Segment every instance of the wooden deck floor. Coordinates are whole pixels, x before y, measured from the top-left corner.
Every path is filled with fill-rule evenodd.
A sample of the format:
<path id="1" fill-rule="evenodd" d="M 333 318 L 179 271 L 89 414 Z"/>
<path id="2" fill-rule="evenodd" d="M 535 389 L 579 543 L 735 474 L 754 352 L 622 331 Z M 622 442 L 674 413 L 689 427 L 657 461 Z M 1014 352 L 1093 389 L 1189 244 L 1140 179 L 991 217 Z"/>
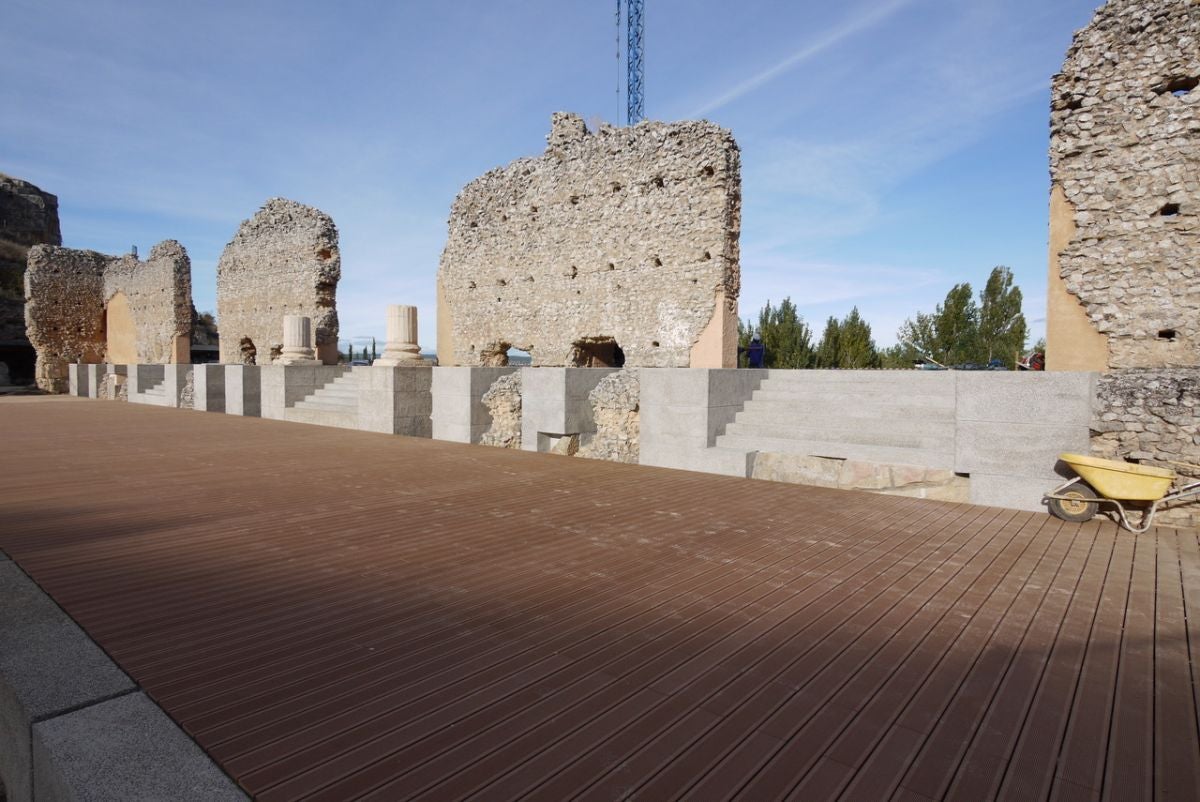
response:
<path id="1" fill-rule="evenodd" d="M 1106 522 L 1069 526 L 1045 515 L 750 481 L 200 413 L 66 398 L 0 399 L 0 436 L 9 460 L 0 492 L 0 546 L 74 617 L 134 679 L 248 791 L 262 800 L 420 799 L 849 799 L 1196 799 L 1200 788 L 1200 553 L 1196 533 L 1161 529 L 1135 537 Z"/>

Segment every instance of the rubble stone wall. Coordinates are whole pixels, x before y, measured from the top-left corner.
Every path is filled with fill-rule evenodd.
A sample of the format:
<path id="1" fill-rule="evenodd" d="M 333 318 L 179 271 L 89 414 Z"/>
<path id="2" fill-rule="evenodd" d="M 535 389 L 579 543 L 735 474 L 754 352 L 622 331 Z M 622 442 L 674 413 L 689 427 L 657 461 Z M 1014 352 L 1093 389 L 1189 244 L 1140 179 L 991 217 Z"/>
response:
<path id="1" fill-rule="evenodd" d="M 1093 370 L 1200 365 L 1200 4 L 1192 0 L 1110 0 L 1076 36 L 1061 73 L 1053 78 L 1050 152 L 1052 189 L 1050 305 L 1048 319 L 1048 368 Z M 1076 364 L 1072 354 L 1092 350 L 1087 326 L 1106 340 L 1107 364 Z M 1105 362 L 1103 340 L 1096 361 Z"/>
<path id="2" fill-rule="evenodd" d="M 286 199 L 272 198 L 250 219 L 243 222 L 219 260 L 217 271 L 217 302 L 220 331 L 220 358 L 222 363 L 269 365 L 282 351 L 283 315 L 302 315 L 312 318 L 317 356 L 326 364 L 337 364 L 338 318 L 336 308 L 336 289 L 341 270 L 338 232 L 331 217 L 318 210 Z"/>
<path id="3" fill-rule="evenodd" d="M 491 425 L 481 438 L 480 443 L 484 445 L 516 449 L 521 449 L 522 437 L 521 415 L 522 415 L 521 375 L 518 371 L 499 377 L 482 397 L 483 404 L 487 407 L 492 418 Z"/>
<path id="4" fill-rule="evenodd" d="M 39 387 L 50 392 L 66 392 L 68 383 L 67 365 L 74 362 L 93 364 L 109 361 L 130 363 L 157 364 L 188 362 L 191 326 L 190 261 L 182 245 L 172 240 L 155 245 L 145 263 L 132 256 L 110 256 L 93 251 L 38 245 L 30 249 L 25 277 L 26 326 L 30 342 L 37 351 L 36 378 Z M 109 359 L 110 343 L 119 350 L 118 359 Z M 128 320 L 130 330 L 117 330 L 118 320 Z M 113 307 L 120 307 L 121 315 L 112 315 Z"/>
<path id="5" fill-rule="evenodd" d="M 633 464 L 637 464 L 639 459 L 640 413 L 640 385 L 638 372 L 634 370 L 623 370 L 604 377 L 589 394 L 596 431 L 579 450 L 578 455 L 582 457 Z"/>
<path id="6" fill-rule="evenodd" d="M 447 243 L 439 267 L 438 355 L 442 365 L 503 365 L 510 345 L 530 352 L 534 366 L 620 366 L 611 356 L 615 345 L 623 352 L 625 366 L 696 367 L 735 367 L 741 200 L 739 149 L 729 132 L 707 122 L 645 122 L 629 128 L 603 127 L 591 133 L 577 115 L 556 113 L 544 155 L 518 160 L 468 183 L 452 205 Z"/>
<path id="7" fill-rule="evenodd" d="M 1148 369 L 1115 372 L 1103 376 L 1099 379 L 1094 420 L 1092 424 L 1092 450 L 1094 455 L 1109 459 L 1125 459 L 1180 471 L 1173 461 L 1200 465 L 1200 369 Z M 1200 502 L 1161 511 L 1155 520 L 1161 523 L 1200 528 Z M 1200 471 L 1194 469 L 1189 472 L 1200 479 Z"/>
<path id="8" fill-rule="evenodd" d="M 25 181 L 0 174 L 0 359 L 15 362 L 10 367 L 14 376 L 19 373 L 27 379 L 31 369 L 29 343 L 25 330 L 24 297 L 24 275 L 29 248 L 39 244 L 62 245 L 57 197 Z"/>
<path id="9" fill-rule="evenodd" d="M 190 343 L 193 318 L 191 299 L 191 271 L 190 260 L 183 246 L 178 241 L 168 240 L 153 246 L 147 260 L 141 261 L 133 256 L 124 256 L 109 262 L 104 272 L 103 298 L 106 309 L 118 293 L 127 300 L 134 329 L 135 359 L 131 360 L 110 355 L 107 361 L 125 364 L 173 364 L 190 362 Z"/>

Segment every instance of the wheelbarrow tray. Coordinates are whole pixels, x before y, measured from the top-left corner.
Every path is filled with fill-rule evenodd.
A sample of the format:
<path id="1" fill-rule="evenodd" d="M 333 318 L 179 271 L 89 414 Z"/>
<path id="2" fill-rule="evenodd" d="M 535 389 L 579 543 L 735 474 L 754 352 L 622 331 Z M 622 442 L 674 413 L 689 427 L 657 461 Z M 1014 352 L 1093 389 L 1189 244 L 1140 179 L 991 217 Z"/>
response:
<path id="1" fill-rule="evenodd" d="M 1129 501 L 1156 501 L 1162 499 L 1170 490 L 1177 475 L 1171 470 L 1075 454 L 1061 454 L 1060 459 L 1068 465 L 1101 496 L 1111 499 Z"/>

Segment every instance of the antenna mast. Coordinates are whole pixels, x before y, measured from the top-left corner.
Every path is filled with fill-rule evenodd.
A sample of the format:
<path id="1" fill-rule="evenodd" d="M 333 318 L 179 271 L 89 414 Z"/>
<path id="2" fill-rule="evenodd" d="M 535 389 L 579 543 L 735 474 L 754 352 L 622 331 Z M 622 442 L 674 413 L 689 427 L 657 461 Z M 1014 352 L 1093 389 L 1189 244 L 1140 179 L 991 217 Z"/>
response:
<path id="1" fill-rule="evenodd" d="M 644 94 L 643 45 L 644 27 L 643 22 L 644 0 L 625 0 L 626 4 L 626 125 L 633 125 L 645 119 L 644 108 Z"/>

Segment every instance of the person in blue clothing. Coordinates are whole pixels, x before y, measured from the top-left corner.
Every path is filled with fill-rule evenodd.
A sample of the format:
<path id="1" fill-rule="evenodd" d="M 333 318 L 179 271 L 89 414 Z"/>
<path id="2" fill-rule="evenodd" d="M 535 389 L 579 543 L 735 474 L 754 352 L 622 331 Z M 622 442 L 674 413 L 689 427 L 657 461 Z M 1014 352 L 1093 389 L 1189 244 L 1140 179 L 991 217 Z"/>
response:
<path id="1" fill-rule="evenodd" d="M 760 336 L 756 333 L 752 338 L 748 346 L 744 349 L 747 354 L 748 368 L 762 368 L 764 365 L 765 351 L 765 347 L 761 340 Z"/>

